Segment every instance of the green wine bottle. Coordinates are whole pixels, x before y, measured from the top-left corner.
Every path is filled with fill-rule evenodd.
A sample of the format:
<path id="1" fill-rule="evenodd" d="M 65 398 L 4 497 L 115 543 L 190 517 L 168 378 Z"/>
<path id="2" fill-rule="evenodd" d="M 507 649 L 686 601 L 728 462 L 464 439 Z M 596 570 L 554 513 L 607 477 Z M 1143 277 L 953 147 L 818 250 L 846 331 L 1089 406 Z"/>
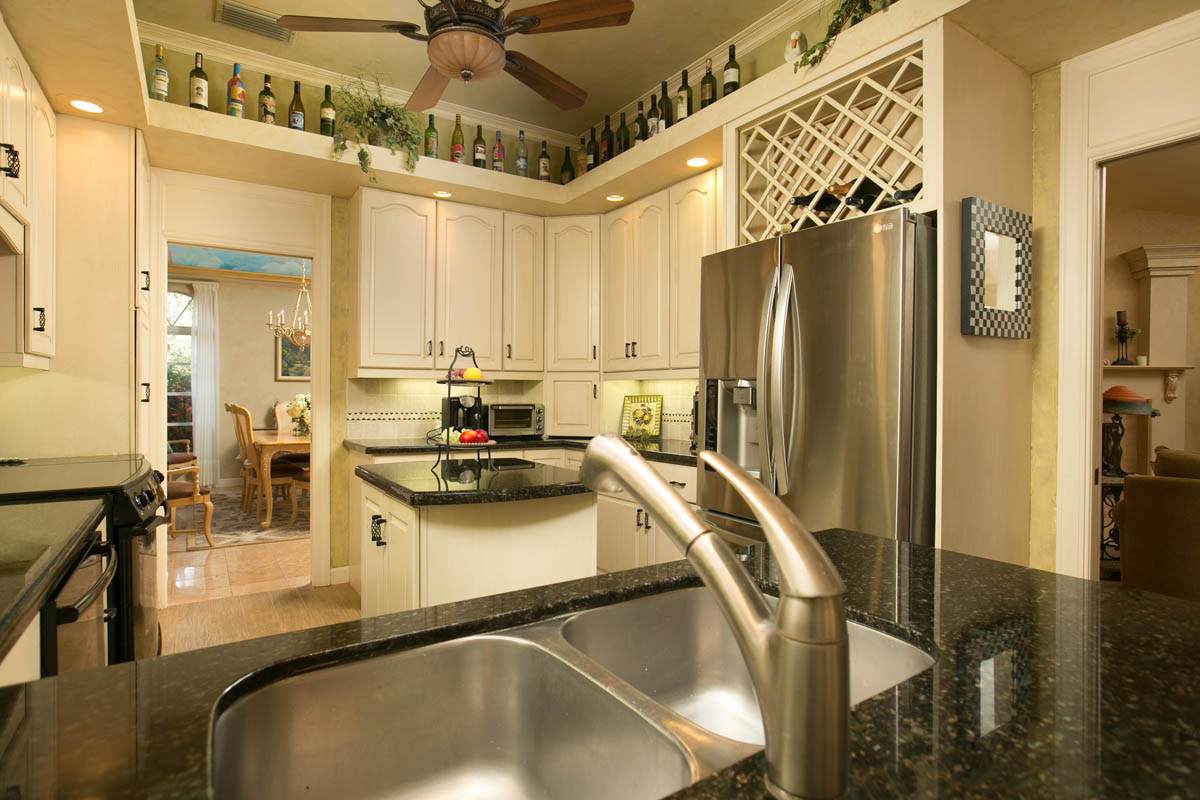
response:
<path id="1" fill-rule="evenodd" d="M 319 132 L 322 135 L 333 137 L 334 133 L 336 118 L 336 110 L 331 99 L 331 85 L 325 85 L 324 90 L 324 98 L 320 106 L 319 113 Z"/>
<path id="2" fill-rule="evenodd" d="M 525 140 L 524 131 L 520 129 L 519 134 L 519 139 L 515 157 L 516 161 L 516 175 L 523 177 L 529 177 L 529 163 L 528 148 Z"/>
<path id="3" fill-rule="evenodd" d="M 424 156 L 429 158 L 438 159 L 438 132 L 434 123 L 434 115 L 430 114 L 428 117 L 428 126 L 424 132 Z"/>
<path id="4" fill-rule="evenodd" d="M 463 163 L 465 158 L 465 144 L 464 135 L 461 124 L 461 114 L 457 114 L 455 128 L 452 134 L 451 163 Z"/>
<path id="5" fill-rule="evenodd" d="M 189 107 L 208 110 L 209 106 L 207 75 L 203 69 L 203 56 L 198 51 L 195 55 L 195 66 L 189 74 Z"/>
<path id="6" fill-rule="evenodd" d="M 482 135 L 482 124 L 477 125 L 477 135 L 474 140 L 473 145 L 473 156 L 472 165 L 481 168 L 487 168 L 487 163 L 486 142 Z"/>
<path id="7" fill-rule="evenodd" d="M 643 101 L 638 101 L 638 114 L 634 122 L 633 131 L 633 144 L 635 145 L 640 141 L 645 141 L 648 137 L 648 120 L 644 113 Z"/>
<path id="8" fill-rule="evenodd" d="M 547 142 L 543 139 L 540 153 L 538 157 L 538 181 L 550 182 L 551 178 L 551 166 L 550 157 L 547 150 Z"/>
<path id="9" fill-rule="evenodd" d="M 701 82 L 700 89 L 700 106 L 702 109 L 713 103 L 717 98 L 717 87 L 716 80 L 712 73 L 712 59 L 706 59 L 706 73 Z"/>
<path id="10" fill-rule="evenodd" d="M 271 76 L 267 73 L 264 77 L 264 85 L 258 96 L 258 121 L 268 124 L 275 124 L 276 116 L 276 98 L 272 91 Z"/>
<path id="11" fill-rule="evenodd" d="M 693 94 L 688 82 L 688 74 L 686 69 L 682 71 L 681 80 L 681 84 L 675 96 L 674 109 L 674 122 L 679 122 L 691 115 L 693 112 Z"/>
<path id="12" fill-rule="evenodd" d="M 572 161 L 570 147 L 568 146 L 564 148 L 564 157 L 560 171 L 559 182 L 564 185 L 567 184 L 575 178 L 575 171 Z"/>
<path id="13" fill-rule="evenodd" d="M 610 117 L 605 115 L 605 126 L 601 133 L 600 142 L 600 155 L 599 162 L 603 164 L 613 157 L 615 144 L 614 137 L 610 122 Z"/>
<path id="14" fill-rule="evenodd" d="M 596 137 L 596 130 L 594 126 L 590 129 L 590 138 L 586 146 L 586 167 L 589 172 L 599 164 L 599 144 Z"/>
<path id="15" fill-rule="evenodd" d="M 724 67 L 723 74 L 723 96 L 726 96 L 735 91 L 740 87 L 740 66 L 735 57 L 735 45 L 731 44 L 729 47 L 729 60 Z"/>
<path id="16" fill-rule="evenodd" d="M 616 133 L 616 147 L 614 151 L 614 155 L 619 155 L 630 149 L 631 145 L 631 135 L 626 123 L 626 116 L 625 112 L 620 112 L 620 123 Z"/>
<path id="17" fill-rule="evenodd" d="M 657 95 L 652 93 L 650 101 L 650 106 L 647 118 L 647 137 L 653 137 L 659 133 L 662 125 L 659 108 L 657 101 Z"/>
<path id="18" fill-rule="evenodd" d="M 673 104 L 669 98 L 667 81 L 663 80 L 661 85 L 660 122 L 659 133 L 673 125 L 676 120 L 673 113 Z"/>
<path id="19" fill-rule="evenodd" d="M 289 107 L 288 123 L 288 127 L 294 129 L 303 131 L 305 128 L 305 112 L 301 97 L 300 82 L 294 80 L 294 95 Z"/>

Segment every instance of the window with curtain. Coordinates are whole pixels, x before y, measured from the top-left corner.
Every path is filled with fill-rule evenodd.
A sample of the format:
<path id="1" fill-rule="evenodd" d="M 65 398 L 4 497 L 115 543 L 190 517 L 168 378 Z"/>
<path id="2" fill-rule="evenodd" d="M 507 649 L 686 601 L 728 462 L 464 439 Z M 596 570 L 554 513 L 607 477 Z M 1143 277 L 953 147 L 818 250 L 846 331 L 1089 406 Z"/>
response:
<path id="1" fill-rule="evenodd" d="M 194 452 L 194 438 L 192 404 L 192 309 L 193 299 L 189 287 L 171 286 L 167 299 L 167 430 L 168 448 L 170 452 Z"/>

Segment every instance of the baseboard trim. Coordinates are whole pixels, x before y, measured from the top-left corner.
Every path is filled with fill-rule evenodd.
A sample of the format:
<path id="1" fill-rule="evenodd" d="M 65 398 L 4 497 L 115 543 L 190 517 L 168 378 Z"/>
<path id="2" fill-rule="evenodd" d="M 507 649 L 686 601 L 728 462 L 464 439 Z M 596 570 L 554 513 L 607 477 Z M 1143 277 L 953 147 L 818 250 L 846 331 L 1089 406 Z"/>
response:
<path id="1" fill-rule="evenodd" d="M 348 583 L 350 578 L 349 566 L 341 566 L 330 568 L 330 585 Z"/>

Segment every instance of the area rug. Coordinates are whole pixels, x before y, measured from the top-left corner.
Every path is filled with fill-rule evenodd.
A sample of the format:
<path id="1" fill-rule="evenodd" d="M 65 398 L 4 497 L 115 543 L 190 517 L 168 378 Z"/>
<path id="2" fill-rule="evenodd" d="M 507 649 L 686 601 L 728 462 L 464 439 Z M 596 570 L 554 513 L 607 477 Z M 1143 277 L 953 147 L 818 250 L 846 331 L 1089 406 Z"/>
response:
<path id="1" fill-rule="evenodd" d="M 307 516 L 302 510 L 294 524 L 289 524 L 291 505 L 289 501 L 276 498 L 273 509 L 272 525 L 264 531 L 254 518 L 252 505 L 250 515 L 242 511 L 241 504 L 240 487 L 227 488 L 223 487 L 212 490 L 212 500 L 214 508 L 211 532 L 216 548 L 309 538 L 309 526 Z M 200 528 L 202 521 L 202 507 L 180 508 L 177 514 L 177 524 L 182 528 Z M 210 549 L 203 533 L 186 534 L 188 551 Z"/>

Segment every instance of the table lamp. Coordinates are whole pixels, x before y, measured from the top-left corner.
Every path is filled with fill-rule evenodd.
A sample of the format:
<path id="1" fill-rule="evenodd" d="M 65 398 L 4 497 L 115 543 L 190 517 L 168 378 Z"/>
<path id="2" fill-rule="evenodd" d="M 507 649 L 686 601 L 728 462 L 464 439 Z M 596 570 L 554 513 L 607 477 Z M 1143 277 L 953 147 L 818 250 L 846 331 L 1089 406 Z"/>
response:
<path id="1" fill-rule="evenodd" d="M 1127 474 L 1121 467 L 1123 452 L 1121 444 L 1124 433 L 1122 414 L 1140 415 L 1156 417 L 1161 413 L 1152 407 L 1149 401 L 1134 392 L 1128 386 L 1116 385 L 1106 390 L 1102 396 L 1104 413 L 1113 415 L 1111 422 L 1103 424 L 1103 471 L 1105 475 L 1123 477 Z"/>

